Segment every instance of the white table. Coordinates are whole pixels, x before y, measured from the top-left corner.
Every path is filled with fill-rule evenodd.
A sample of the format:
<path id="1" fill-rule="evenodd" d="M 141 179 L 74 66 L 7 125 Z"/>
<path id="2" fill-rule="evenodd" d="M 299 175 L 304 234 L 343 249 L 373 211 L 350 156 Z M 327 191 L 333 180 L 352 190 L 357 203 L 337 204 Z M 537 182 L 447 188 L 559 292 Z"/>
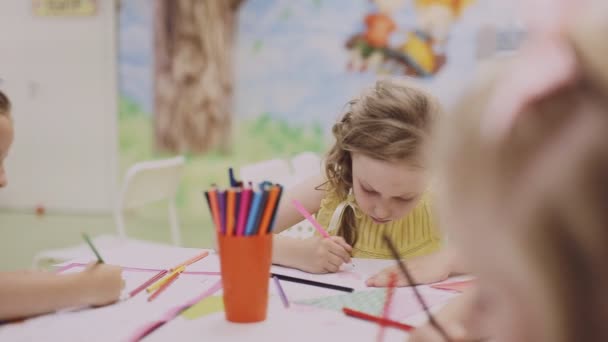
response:
<path id="1" fill-rule="evenodd" d="M 127 340 L 140 327 L 165 315 L 170 309 L 195 297 L 220 280 L 218 256 L 212 252 L 208 257 L 188 267 L 185 273 L 156 301 L 148 303 L 144 294 L 108 307 L 56 313 L 29 320 L 23 323 L 0 326 L 0 341 L 26 341 L 51 340 L 74 341 L 102 341 Z M 342 313 L 304 305 L 293 305 L 289 308 L 284 308 L 277 294 L 275 286 L 271 281 L 269 285 L 268 318 L 262 323 L 239 324 L 227 322 L 222 311 L 198 319 L 190 320 L 179 315 L 146 337 L 144 341 L 241 341 L 324 341 L 333 339 L 352 341 L 376 341 L 380 328 L 376 324 L 348 317 Z M 101 252 L 106 262 L 126 267 L 123 276 L 127 282 L 126 291 L 131 290 L 153 275 L 156 270 L 169 268 L 201 252 L 201 250 L 175 247 L 143 246 L 135 250 L 131 248 L 119 248 Z M 295 270 L 274 266 L 272 272 L 300 277 L 352 287 L 357 291 L 369 290 L 363 285 L 366 278 L 394 262 L 390 260 L 353 259 L 354 268 L 336 274 L 313 275 Z M 281 281 L 286 293 L 291 302 L 304 299 L 343 294 L 343 292 L 283 281 Z M 386 328 L 384 341 L 404 341 L 407 336 L 404 332 L 391 328 Z M 427 319 L 418 307 L 417 312 L 401 320 L 416 326 Z M 411 289 L 398 289 L 395 296 L 405 300 L 404 305 L 417 305 L 412 298 Z M 72 265 L 67 272 L 77 271 L 91 259 L 83 258 L 66 263 Z M 446 292 L 430 289 L 427 285 L 420 288 L 425 294 L 446 296 Z M 453 297 L 458 295 L 450 292 L 447 297 Z"/>

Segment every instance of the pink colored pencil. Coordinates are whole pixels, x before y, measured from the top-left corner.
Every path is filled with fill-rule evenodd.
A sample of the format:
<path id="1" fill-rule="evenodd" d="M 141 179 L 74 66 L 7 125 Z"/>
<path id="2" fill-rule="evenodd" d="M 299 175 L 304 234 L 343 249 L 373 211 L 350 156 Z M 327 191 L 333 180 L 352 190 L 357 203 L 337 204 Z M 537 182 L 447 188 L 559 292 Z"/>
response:
<path id="1" fill-rule="evenodd" d="M 156 281 L 163 277 L 168 271 L 166 270 L 162 270 L 154 276 L 135 289 L 133 290 L 129 293 L 129 297 L 133 297 Z"/>
<path id="2" fill-rule="evenodd" d="M 244 189 L 241 194 L 241 199 L 239 209 L 239 214 L 237 223 L 237 227 L 236 236 L 245 236 L 245 229 L 248 216 L 251 202 L 252 193 L 252 189 Z"/>
<path id="3" fill-rule="evenodd" d="M 292 202 L 297 210 L 313 225 L 320 235 L 324 237 L 325 238 L 329 238 L 330 236 L 320 224 L 303 206 L 300 202 L 294 199 Z"/>

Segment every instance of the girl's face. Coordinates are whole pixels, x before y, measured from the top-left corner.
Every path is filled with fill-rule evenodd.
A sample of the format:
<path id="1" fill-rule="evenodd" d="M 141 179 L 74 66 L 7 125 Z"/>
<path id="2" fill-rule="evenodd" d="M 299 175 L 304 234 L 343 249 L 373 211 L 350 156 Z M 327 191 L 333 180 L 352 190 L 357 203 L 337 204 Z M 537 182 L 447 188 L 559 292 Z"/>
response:
<path id="1" fill-rule="evenodd" d="M 426 190 L 427 184 L 427 175 L 426 170 L 413 167 L 406 162 L 390 162 L 377 160 L 358 153 L 352 153 L 353 190 L 357 203 L 361 210 L 375 222 L 381 224 L 403 218 L 414 208 Z"/>
<path id="2" fill-rule="evenodd" d="M 13 140 L 13 129 L 11 120 L 6 116 L 0 114 L 0 188 L 7 186 L 7 178 L 4 163 Z"/>

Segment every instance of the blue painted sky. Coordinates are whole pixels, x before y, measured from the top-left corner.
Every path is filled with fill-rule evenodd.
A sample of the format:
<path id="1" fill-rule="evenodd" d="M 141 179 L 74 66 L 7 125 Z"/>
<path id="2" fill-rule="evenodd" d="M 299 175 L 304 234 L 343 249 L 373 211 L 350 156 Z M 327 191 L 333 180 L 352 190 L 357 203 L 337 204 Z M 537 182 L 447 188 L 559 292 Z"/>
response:
<path id="1" fill-rule="evenodd" d="M 362 18 L 374 9 L 370 0 L 246 0 L 239 13 L 239 26 L 235 58 L 236 68 L 235 108 L 237 117 L 254 117 L 266 112 L 274 116 L 298 122 L 320 122 L 327 127 L 335 120 L 347 101 L 373 82 L 377 76 L 373 73 L 351 73 L 346 71 L 348 55 L 344 47 L 345 41 L 352 35 L 363 30 Z M 122 94 L 134 100 L 147 111 L 152 111 L 152 0 L 124 0 L 120 17 L 120 90 Z M 448 49 L 449 64 L 436 77 L 421 82 L 439 96 L 442 101 L 449 105 L 459 95 L 464 80 L 469 78 L 476 64 L 475 55 L 475 35 L 481 22 L 494 22 L 503 15 L 495 4 L 496 0 L 478 0 L 452 29 Z M 416 21 L 416 14 L 410 2 L 394 16 L 400 30 L 414 28 Z M 397 33 L 392 36 L 392 43 L 398 43 L 404 40 L 403 33 Z"/>

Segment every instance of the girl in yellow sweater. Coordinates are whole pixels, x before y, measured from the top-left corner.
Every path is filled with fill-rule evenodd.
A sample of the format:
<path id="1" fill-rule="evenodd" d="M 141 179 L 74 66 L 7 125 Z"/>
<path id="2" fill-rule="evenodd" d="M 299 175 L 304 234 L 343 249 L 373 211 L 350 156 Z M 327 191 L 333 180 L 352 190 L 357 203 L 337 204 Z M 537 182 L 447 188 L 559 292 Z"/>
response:
<path id="1" fill-rule="evenodd" d="M 350 262 L 350 257 L 388 259 L 392 256 L 380 238 L 385 231 L 393 238 L 403 258 L 418 257 L 409 263 L 419 283 L 425 283 L 446 279 L 455 269 L 451 252 L 440 250 L 442 239 L 433 216 L 428 194 L 429 173 L 426 149 L 434 121 L 441 111 L 437 101 L 427 93 L 410 85 L 392 80 L 382 80 L 357 99 L 351 101 L 341 120 L 334 125 L 333 132 L 336 142 L 327 154 L 324 167 L 326 173 L 305 181 L 286 193 L 277 216 L 276 233 L 281 231 L 300 221 L 301 217 L 292 207 L 292 199 L 297 199 L 311 212 L 316 212 L 317 219 L 328 231 L 332 238 L 327 239 L 317 236 L 302 240 L 275 235 L 273 255 L 274 263 L 314 273 L 337 272 L 342 264 Z M 385 286 L 391 268 L 367 280 L 369 286 Z M 407 285 L 405 279 L 399 279 L 399 285 Z"/>

